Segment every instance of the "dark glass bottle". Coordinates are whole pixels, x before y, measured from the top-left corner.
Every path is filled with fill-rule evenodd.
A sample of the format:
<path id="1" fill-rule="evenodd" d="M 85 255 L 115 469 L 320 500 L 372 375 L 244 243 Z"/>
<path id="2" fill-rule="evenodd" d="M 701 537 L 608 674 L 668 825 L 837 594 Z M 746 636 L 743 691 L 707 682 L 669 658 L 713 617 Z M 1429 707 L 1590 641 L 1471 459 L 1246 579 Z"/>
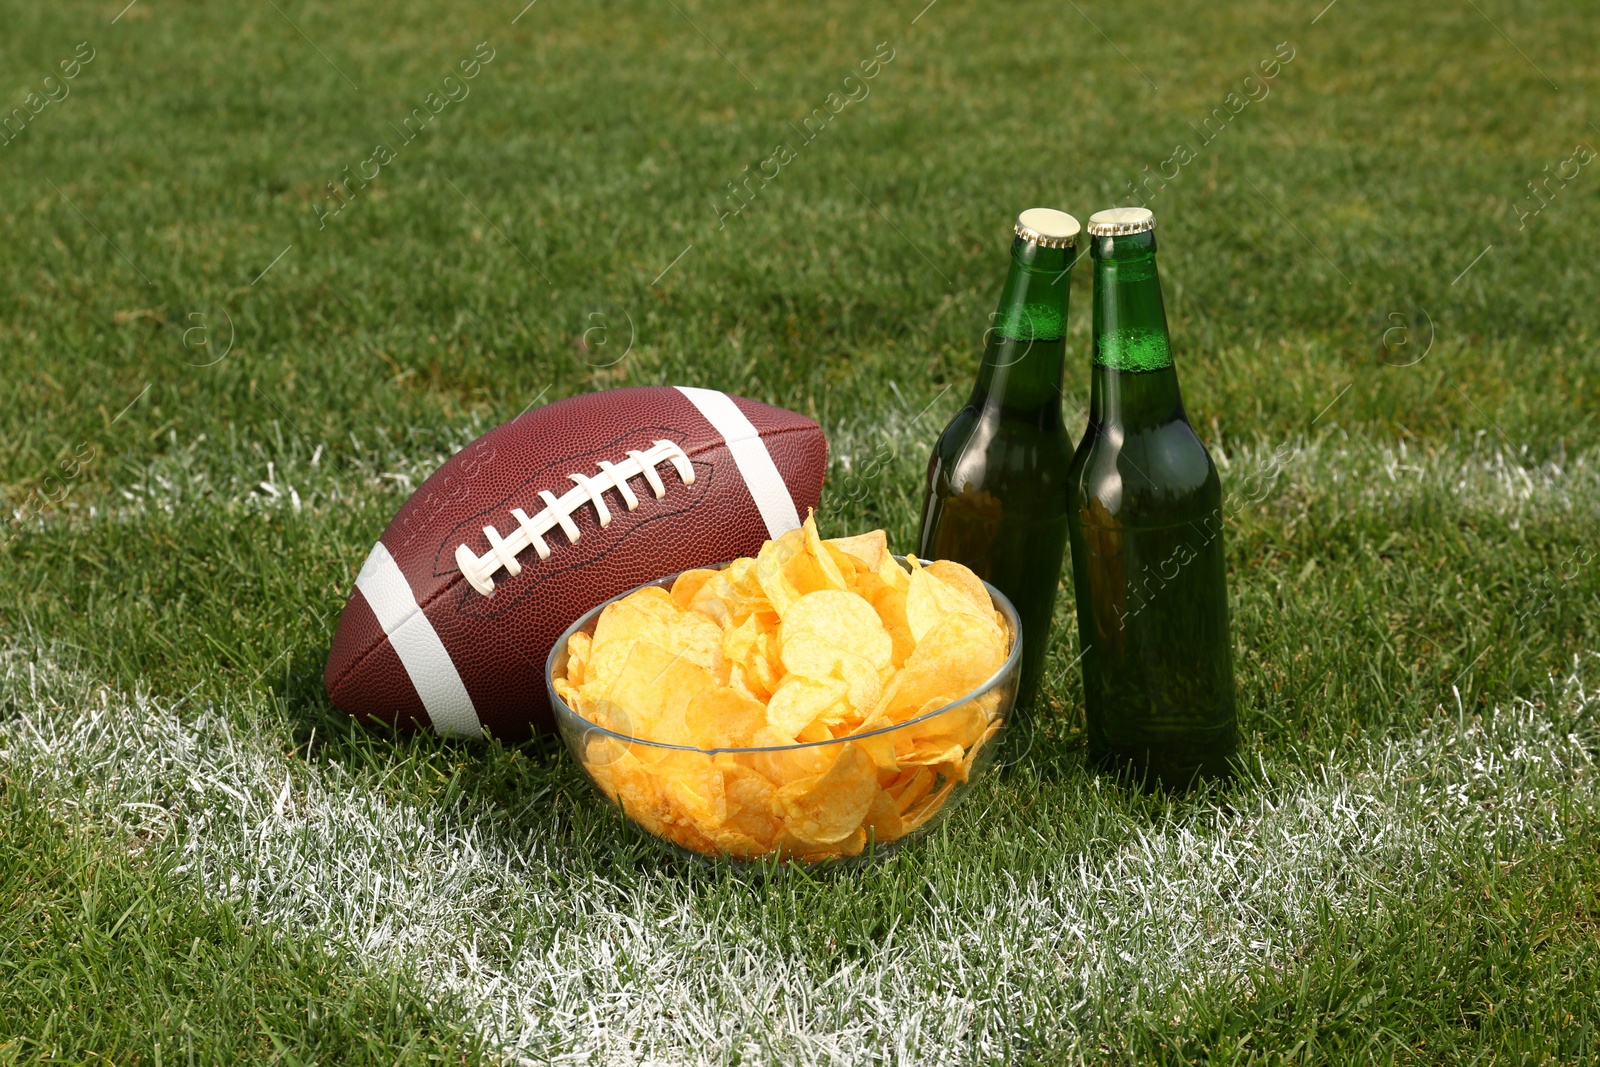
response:
<path id="1" fill-rule="evenodd" d="M 1017 704 L 1030 705 L 1039 680 L 1067 541 L 1068 472 L 1073 451 L 1061 414 L 1069 280 L 1080 225 L 1072 216 L 1050 209 L 1031 209 L 1018 216 L 1011 252 L 1011 264 L 971 397 L 940 435 L 930 460 L 918 555 L 961 562 L 1009 596 L 1021 617 L 1023 647 Z"/>
<path id="2" fill-rule="evenodd" d="M 1069 482 L 1071 541 L 1090 757 L 1101 768 L 1128 769 L 1149 784 L 1184 789 L 1197 779 L 1225 776 L 1238 744 L 1223 544 L 1222 492 L 1216 467 L 1186 418 L 1174 365 L 1155 258 L 1154 218 L 1146 208 L 1121 208 L 1095 214 L 1088 225 L 1094 280 L 1092 385 L 1088 427 L 1073 459 Z"/>

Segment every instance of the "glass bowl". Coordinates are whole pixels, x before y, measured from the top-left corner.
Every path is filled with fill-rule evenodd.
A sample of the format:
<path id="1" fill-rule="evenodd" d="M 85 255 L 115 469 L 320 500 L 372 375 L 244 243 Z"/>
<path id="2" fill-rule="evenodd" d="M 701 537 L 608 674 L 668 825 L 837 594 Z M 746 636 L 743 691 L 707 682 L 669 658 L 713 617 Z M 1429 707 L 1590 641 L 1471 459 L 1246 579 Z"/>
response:
<path id="1" fill-rule="evenodd" d="M 984 584 L 1005 626 L 1010 647 L 1004 663 L 984 683 L 950 703 L 891 726 L 846 737 L 774 747 L 702 749 L 633 737 L 583 717 L 557 694 L 553 680 L 566 677 L 569 638 L 578 632 L 592 636 L 604 608 L 645 587 L 671 588 L 677 574 L 646 583 L 593 608 L 572 624 L 555 644 L 546 663 L 547 690 L 562 738 L 595 787 L 643 833 L 694 855 L 740 861 L 836 861 L 847 857 L 884 855 L 928 834 L 989 768 L 1016 698 L 1022 642 L 1019 619 L 1011 602 L 992 586 Z"/>

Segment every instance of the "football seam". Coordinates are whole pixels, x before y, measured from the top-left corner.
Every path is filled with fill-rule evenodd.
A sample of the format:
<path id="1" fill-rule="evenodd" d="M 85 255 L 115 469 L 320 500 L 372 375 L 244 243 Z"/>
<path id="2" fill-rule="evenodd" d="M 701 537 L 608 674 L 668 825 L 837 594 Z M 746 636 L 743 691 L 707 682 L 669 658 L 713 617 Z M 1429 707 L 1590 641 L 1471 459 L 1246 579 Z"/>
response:
<path id="1" fill-rule="evenodd" d="M 391 639 L 385 631 L 382 637 L 353 658 L 349 665 L 334 679 L 325 679 L 325 686 L 331 697 L 334 690 L 364 663 L 365 659 Z M 434 602 L 452 590 L 464 577 L 458 570 L 450 579 L 425 601 L 417 601 L 417 610 L 425 614 Z M 821 426 L 814 423 L 808 427 L 792 427 L 759 433 L 762 440 L 798 433 L 821 433 Z M 691 460 L 717 448 L 729 449 L 728 443 L 725 439 L 717 443 L 704 446 L 687 454 Z M 370 602 L 367 607 L 372 610 Z M 353 588 L 352 592 L 360 592 Z"/>

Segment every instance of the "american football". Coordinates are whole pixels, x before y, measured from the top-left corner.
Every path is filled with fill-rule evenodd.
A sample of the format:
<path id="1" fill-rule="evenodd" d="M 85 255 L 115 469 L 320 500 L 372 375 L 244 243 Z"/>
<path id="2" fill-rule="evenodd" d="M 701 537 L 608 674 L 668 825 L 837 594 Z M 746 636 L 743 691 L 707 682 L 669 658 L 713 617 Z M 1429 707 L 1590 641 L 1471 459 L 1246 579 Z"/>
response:
<path id="1" fill-rule="evenodd" d="M 452 456 L 408 500 L 368 554 L 341 615 L 324 675 L 334 705 L 355 717 L 458 736 L 492 736 L 512 742 L 554 728 L 542 673 L 547 653 L 564 629 L 588 608 L 650 579 L 755 553 L 764 541 L 796 527 L 819 500 L 827 462 L 827 444 L 819 425 L 802 415 L 708 389 L 660 386 L 615 389 L 551 403 L 499 426 Z"/>

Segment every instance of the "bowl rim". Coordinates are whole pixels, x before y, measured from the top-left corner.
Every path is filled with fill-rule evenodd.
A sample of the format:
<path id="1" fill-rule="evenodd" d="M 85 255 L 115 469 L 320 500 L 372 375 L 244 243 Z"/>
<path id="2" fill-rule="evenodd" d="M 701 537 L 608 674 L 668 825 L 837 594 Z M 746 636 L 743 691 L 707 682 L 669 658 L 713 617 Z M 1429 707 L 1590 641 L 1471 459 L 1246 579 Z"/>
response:
<path id="1" fill-rule="evenodd" d="M 553 686 L 553 671 L 557 656 L 565 653 L 569 639 L 591 619 L 596 619 L 606 607 L 644 589 L 673 582 L 685 572 L 681 571 L 641 583 L 589 609 L 563 631 L 547 655 L 544 674 L 545 686 L 553 708 L 559 708 L 583 725 L 584 735 L 599 734 L 626 744 L 635 744 L 668 751 L 682 751 L 710 756 L 723 753 L 742 754 L 798 751 L 848 743 L 887 734 L 936 717 L 982 696 L 1001 684 L 1020 661 L 1024 638 L 1019 615 L 1008 597 L 988 582 L 981 579 L 995 607 L 1004 616 L 1013 636 L 1012 647 L 1002 664 L 983 683 L 949 703 L 910 719 L 871 731 L 818 741 L 771 746 L 747 747 L 728 746 L 708 749 L 635 737 L 612 730 L 584 717 L 561 698 Z M 708 567 L 688 569 L 722 571 L 737 560 L 728 560 Z M 904 562 L 909 556 L 892 553 L 894 559 Z M 564 716 L 557 714 L 557 726 L 562 726 Z M 919 557 L 918 562 L 925 566 L 930 562 Z"/>

